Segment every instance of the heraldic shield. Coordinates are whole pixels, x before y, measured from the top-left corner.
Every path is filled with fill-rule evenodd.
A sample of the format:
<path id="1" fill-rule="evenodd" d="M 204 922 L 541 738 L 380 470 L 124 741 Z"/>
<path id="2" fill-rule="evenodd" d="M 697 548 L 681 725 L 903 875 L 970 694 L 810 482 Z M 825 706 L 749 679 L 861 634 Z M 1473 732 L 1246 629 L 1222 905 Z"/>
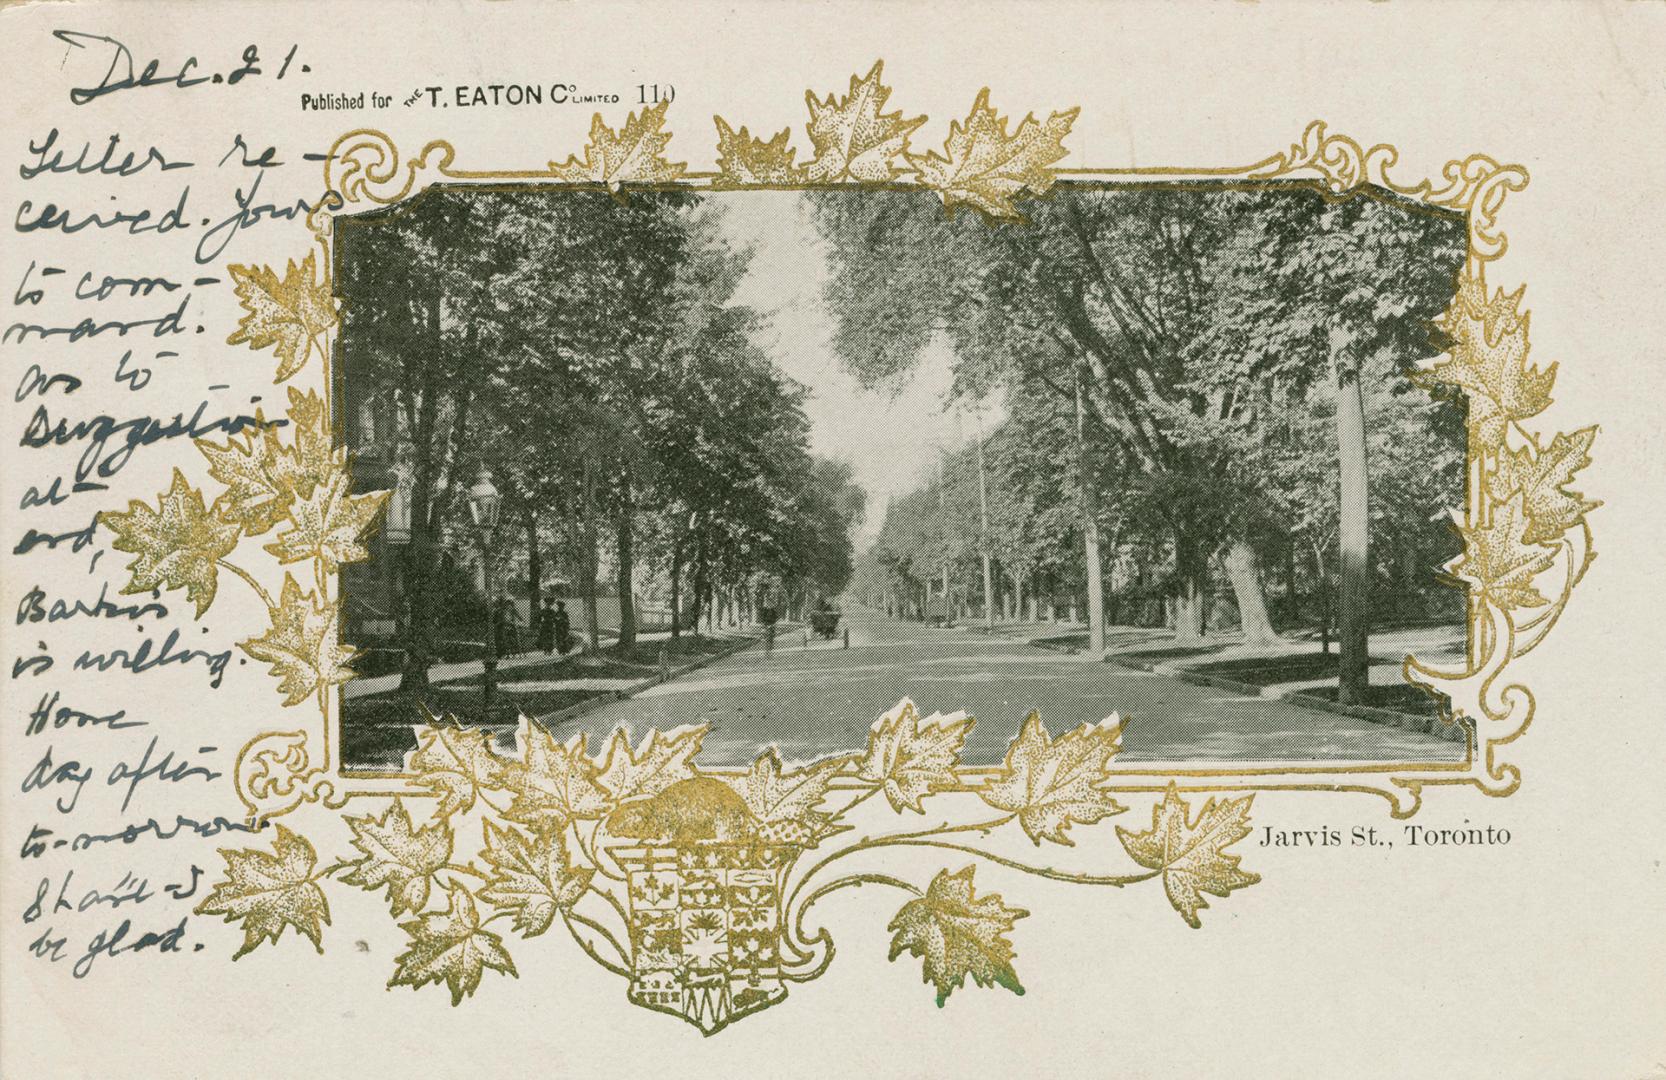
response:
<path id="1" fill-rule="evenodd" d="M 787 994 L 781 966 L 781 881 L 802 848 L 763 842 L 702 840 L 670 845 L 628 845 L 609 849 L 628 879 L 632 957 L 631 1002 L 681 1017 L 710 1035 L 737 1019 L 782 1001 Z"/>

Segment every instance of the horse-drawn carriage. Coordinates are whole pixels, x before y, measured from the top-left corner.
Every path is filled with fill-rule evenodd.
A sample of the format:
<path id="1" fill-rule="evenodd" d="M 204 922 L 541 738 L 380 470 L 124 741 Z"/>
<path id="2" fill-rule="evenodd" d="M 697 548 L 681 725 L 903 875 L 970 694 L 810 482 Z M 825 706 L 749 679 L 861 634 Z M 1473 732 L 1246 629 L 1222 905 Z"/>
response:
<path id="1" fill-rule="evenodd" d="M 841 613 L 836 609 L 812 610 L 808 615 L 809 629 L 820 638 L 830 640 L 835 636 Z"/>

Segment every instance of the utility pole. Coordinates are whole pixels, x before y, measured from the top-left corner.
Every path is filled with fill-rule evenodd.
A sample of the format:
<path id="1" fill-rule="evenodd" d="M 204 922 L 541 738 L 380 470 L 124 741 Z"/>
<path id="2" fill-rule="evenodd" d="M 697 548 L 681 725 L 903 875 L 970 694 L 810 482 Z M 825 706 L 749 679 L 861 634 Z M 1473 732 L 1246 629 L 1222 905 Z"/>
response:
<path id="1" fill-rule="evenodd" d="M 995 626 L 992 563 L 989 547 L 989 524 L 986 477 L 985 473 L 981 419 L 981 409 L 974 411 L 976 443 L 975 441 L 982 536 L 981 553 L 986 628 L 992 631 Z"/>

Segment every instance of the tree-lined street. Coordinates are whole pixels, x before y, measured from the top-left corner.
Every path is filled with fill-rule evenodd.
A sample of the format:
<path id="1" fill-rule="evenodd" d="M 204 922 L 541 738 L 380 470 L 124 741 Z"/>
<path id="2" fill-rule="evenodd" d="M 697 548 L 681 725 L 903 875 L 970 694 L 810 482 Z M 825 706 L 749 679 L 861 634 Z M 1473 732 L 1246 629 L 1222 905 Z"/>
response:
<path id="1" fill-rule="evenodd" d="M 1275 699 L 1245 696 L 963 629 L 932 629 L 866 608 L 850 612 L 851 645 L 813 640 L 807 648 L 798 634 L 784 635 L 769 654 L 759 645 L 628 699 L 612 703 L 556 727 L 560 739 L 582 729 L 599 738 L 623 723 L 637 731 L 709 722 L 701 760 L 715 764 L 746 765 L 756 756 L 758 745 L 774 742 L 789 761 L 864 747 L 871 722 L 907 695 L 925 712 L 964 709 L 978 719 L 962 759 L 969 764 L 996 764 L 1030 709 L 1037 709 L 1055 732 L 1117 712 L 1127 721 L 1120 760 L 1453 760 L 1462 755 L 1462 744 Z"/>
<path id="2" fill-rule="evenodd" d="M 769 202 L 683 191 L 609 194 L 495 187 L 434 189 L 411 207 L 354 218 L 340 242 L 342 418 L 366 485 L 399 484 L 400 528 L 344 582 L 349 643 L 375 651 L 359 673 L 398 684 L 347 699 L 344 723 L 395 728 L 420 705 L 501 727 L 524 697 L 555 716 L 583 689 L 560 670 L 496 687 L 496 660 L 535 640 L 502 627 L 506 609 L 620 671 L 589 671 L 588 682 L 627 681 L 644 633 L 759 633 L 777 618 L 826 622 L 843 605 L 852 647 L 751 651 L 597 712 L 586 724 L 711 722 L 736 748 L 774 741 L 810 756 L 859 744 L 869 721 L 906 694 L 929 708 L 978 712 L 991 757 L 1034 704 L 1057 724 L 1131 713 L 1130 754 L 1175 758 L 1392 757 L 1406 736 L 1270 697 L 1227 695 L 954 627 L 1083 622 L 1085 654 L 1098 662 L 1117 626 L 1158 634 L 1182 649 L 1214 649 L 1226 634 L 1287 655 L 1280 663 L 1352 706 L 1420 712 L 1429 705 L 1374 677 L 1373 635 L 1463 624 L 1465 596 L 1435 579 L 1460 546 L 1443 512 L 1464 502 L 1464 406 L 1426 393 L 1418 367 L 1444 346 L 1437 323 L 1463 258 L 1462 222 L 1366 189 L 1338 199 L 1307 184 L 1116 187 L 1071 182 L 1028 207 L 1026 223 L 995 226 L 912 192 L 813 191 Z M 852 410 L 904 389 L 931 365 L 945 389 L 914 427 L 955 418 L 956 440 L 919 435 L 884 456 L 810 403 L 840 378 L 862 391 Z M 483 671 L 480 695 L 441 673 L 477 659 Z"/>
<path id="3" fill-rule="evenodd" d="M 810 453 L 803 387 L 760 344 L 763 316 L 734 298 L 752 255 L 724 237 L 721 206 L 684 193 L 639 193 L 626 200 L 599 193 L 495 189 L 433 190 L 412 206 L 344 222 L 340 259 L 343 296 L 341 413 L 366 485 L 400 487 L 400 535 L 347 582 L 349 638 L 398 660 L 401 691 L 415 699 L 428 691 L 430 669 L 501 641 L 505 595 L 532 621 L 554 589 L 572 603 L 571 630 L 589 651 L 632 648 L 642 621 L 638 598 L 646 595 L 670 633 L 758 619 L 766 609 L 795 613 L 842 590 L 852 570 L 852 532 L 865 510 L 848 464 Z M 612 625 L 602 623 L 603 594 L 612 602 Z"/>
<path id="4" fill-rule="evenodd" d="M 1024 225 L 997 229 L 899 195 L 854 200 L 820 192 L 809 197 L 835 267 L 828 291 L 841 363 L 867 386 L 903 386 L 928 356 L 947 351 L 953 377 L 946 407 L 974 415 L 993 402 L 1006 416 L 988 438 L 943 451 L 915 488 L 890 502 L 877 542 L 858 564 L 855 591 L 870 603 L 924 620 L 1024 612 L 1066 605 L 1086 617 L 1091 651 L 1103 648 L 1105 627 L 1120 621 L 1171 627 L 1180 644 L 1198 643 L 1225 626 L 1263 643 L 1315 626 L 1340 655 L 1340 700 L 1369 705 L 1368 638 L 1373 626 L 1422 621 L 1462 622 L 1462 594 L 1436 584 L 1436 570 L 1459 550 L 1442 511 L 1463 505 L 1465 442 L 1462 404 L 1428 396 L 1417 368 L 1443 348 L 1436 321 L 1451 299 L 1464 247 L 1460 222 L 1369 190 L 1339 200 L 1303 184 L 1096 187 L 1084 184 L 1029 207 Z"/>

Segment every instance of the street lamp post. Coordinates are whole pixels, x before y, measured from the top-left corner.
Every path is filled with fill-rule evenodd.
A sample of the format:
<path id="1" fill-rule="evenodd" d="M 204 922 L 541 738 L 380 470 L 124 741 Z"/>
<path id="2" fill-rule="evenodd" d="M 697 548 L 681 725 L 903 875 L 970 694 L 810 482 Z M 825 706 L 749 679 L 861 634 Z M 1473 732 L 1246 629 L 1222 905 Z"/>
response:
<path id="1" fill-rule="evenodd" d="M 482 704 L 483 722 L 490 722 L 492 699 L 499 656 L 499 645 L 497 631 L 497 597 L 492 575 L 491 560 L 492 539 L 498 520 L 501 497 L 492 482 L 490 470 L 482 466 L 474 484 L 468 489 L 467 498 L 471 519 L 479 534 L 482 552 L 482 578 L 488 602 L 486 635 L 488 639 L 487 655 L 484 661 Z"/>

